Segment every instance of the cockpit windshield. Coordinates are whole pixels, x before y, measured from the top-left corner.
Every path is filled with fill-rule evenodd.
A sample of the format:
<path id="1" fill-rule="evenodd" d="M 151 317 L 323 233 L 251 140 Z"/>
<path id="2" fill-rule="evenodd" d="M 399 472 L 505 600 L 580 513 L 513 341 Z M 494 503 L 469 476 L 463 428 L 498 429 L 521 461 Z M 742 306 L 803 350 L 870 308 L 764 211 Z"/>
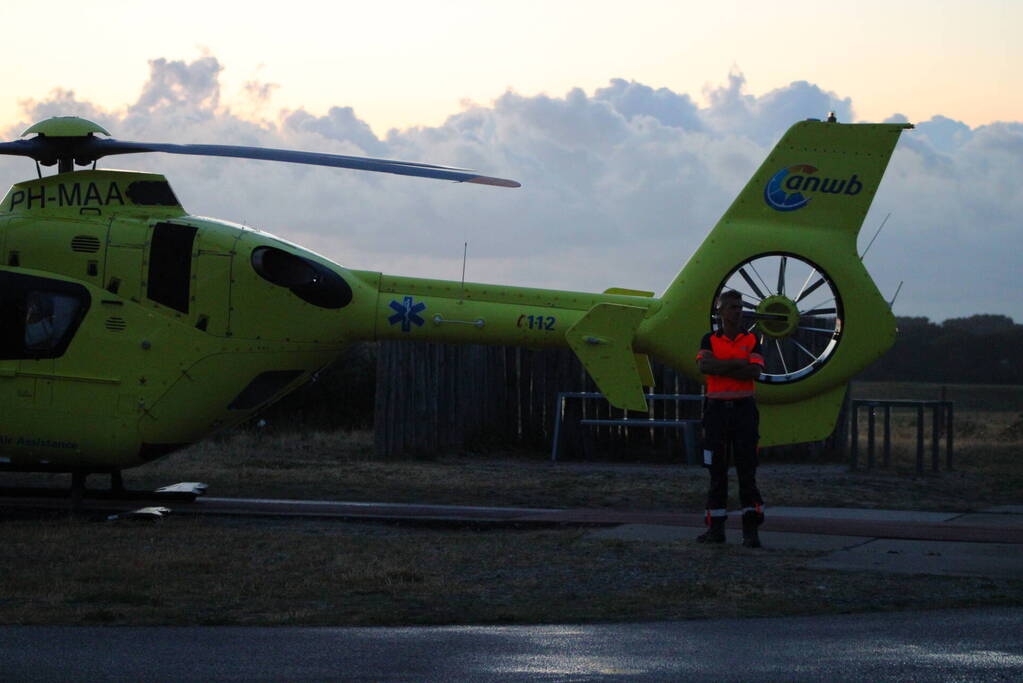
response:
<path id="1" fill-rule="evenodd" d="M 63 355 L 88 308 L 90 299 L 85 287 L 69 282 L 2 271 L 0 275 L 0 358 L 7 359 L 55 358 Z"/>

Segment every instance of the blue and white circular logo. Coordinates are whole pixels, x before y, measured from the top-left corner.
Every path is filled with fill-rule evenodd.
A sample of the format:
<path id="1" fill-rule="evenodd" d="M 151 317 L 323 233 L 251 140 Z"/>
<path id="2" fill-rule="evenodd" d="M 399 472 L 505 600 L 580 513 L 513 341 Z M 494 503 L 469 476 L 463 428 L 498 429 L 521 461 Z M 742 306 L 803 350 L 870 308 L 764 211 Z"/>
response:
<path id="1" fill-rule="evenodd" d="M 805 207 L 810 201 L 810 197 L 806 197 L 800 192 L 786 192 L 784 185 L 785 180 L 790 174 L 797 173 L 813 174 L 817 172 L 817 168 L 806 164 L 802 164 L 782 169 L 772 176 L 765 187 L 764 198 L 768 206 L 778 211 L 793 211 Z"/>

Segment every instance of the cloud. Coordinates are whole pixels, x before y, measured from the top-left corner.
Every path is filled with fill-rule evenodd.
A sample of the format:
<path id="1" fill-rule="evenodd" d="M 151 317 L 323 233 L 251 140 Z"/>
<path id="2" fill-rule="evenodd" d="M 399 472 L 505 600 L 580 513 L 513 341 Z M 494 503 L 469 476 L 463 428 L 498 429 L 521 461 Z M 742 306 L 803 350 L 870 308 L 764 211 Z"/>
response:
<path id="1" fill-rule="evenodd" d="M 256 80 L 250 80 L 243 83 L 243 88 L 247 96 L 253 104 L 260 107 L 268 103 L 272 95 L 273 91 L 280 87 L 279 84 L 263 82 Z"/>
<path id="2" fill-rule="evenodd" d="M 663 87 L 658 89 L 639 83 L 616 78 L 611 80 L 609 87 L 596 90 L 594 100 L 609 102 L 618 113 L 630 120 L 638 116 L 650 116 L 662 125 L 698 131 L 703 130 L 704 126 L 698 107 L 687 94 L 679 94 Z"/>
<path id="3" fill-rule="evenodd" d="M 973 132 L 965 123 L 939 115 L 935 115 L 929 120 L 917 124 L 918 135 L 927 140 L 935 150 L 943 154 L 953 154 L 971 139 Z"/>
<path id="4" fill-rule="evenodd" d="M 282 126 L 297 134 L 311 133 L 329 140 L 348 141 L 355 145 L 363 154 L 374 155 L 383 154 L 387 147 L 376 137 L 367 123 L 358 119 L 351 107 L 332 107 L 325 116 L 317 117 L 301 110 L 288 113 L 283 117 Z"/>
<path id="5" fill-rule="evenodd" d="M 795 81 L 784 87 L 775 89 L 759 97 L 745 93 L 745 75 L 733 69 L 725 86 L 705 88 L 705 94 L 710 106 L 701 111 L 701 117 L 709 128 L 723 134 L 741 134 L 765 146 L 771 146 L 794 122 L 809 118 L 824 119 L 832 111 L 840 122 L 853 122 L 855 118 L 851 100 L 804 81 Z"/>
<path id="6" fill-rule="evenodd" d="M 73 90 L 62 88 L 55 88 L 50 93 L 49 97 L 41 101 L 26 99 L 19 102 L 21 108 L 26 115 L 26 119 L 22 122 L 9 127 L 5 134 L 7 139 L 13 139 L 20 135 L 23 130 L 36 121 L 55 116 L 80 116 L 96 122 L 103 126 L 112 125 L 117 122 L 118 117 L 109 114 L 98 106 L 88 102 L 83 102 L 78 100 Z"/>
<path id="7" fill-rule="evenodd" d="M 835 111 L 840 121 L 855 121 L 853 101 L 815 84 L 799 80 L 757 96 L 746 91 L 744 74 L 734 69 L 723 85 L 706 88 L 702 106 L 688 94 L 616 78 L 592 94 L 574 88 L 562 96 L 505 93 L 489 105 L 471 105 L 438 126 L 393 130 L 380 139 L 352 108 L 340 103 L 321 116 L 293 108 L 269 121 L 232 108 L 218 81 L 223 67 L 213 55 L 190 61 L 154 59 L 136 101 L 118 110 L 78 99 L 72 90 L 55 90 L 44 100 L 23 102 L 24 120 L 6 132 L 10 140 L 37 119 L 71 113 L 97 121 L 119 139 L 257 145 L 447 164 L 520 180 L 524 188 L 512 190 L 287 164 L 164 155 L 118 156 L 105 165 L 163 172 L 188 210 L 261 227 L 355 268 L 446 279 L 460 278 L 463 243 L 469 241 L 467 276 L 477 281 L 594 291 L 616 286 L 663 291 L 787 127 L 796 121 Z M 1023 164 L 1023 124 L 1010 122 L 976 128 L 936 115 L 902 138 L 863 232 L 861 249 L 888 211 L 893 216 L 865 261 L 889 297 L 901 279 L 906 281 L 895 311 L 944 319 L 989 311 L 1023 318 L 1023 303 L 1015 296 L 1023 198 L 1016 187 Z M 10 182 L 26 178 L 28 168 L 9 159 L 0 166 L 0 179 Z M 246 85 L 250 103 L 263 103 L 271 85 Z"/>
<path id="8" fill-rule="evenodd" d="M 1023 124 L 994 124 L 971 130 L 946 125 L 947 119 L 936 130 L 947 132 L 954 129 L 960 141 L 951 144 L 949 135 L 909 135 L 896 151 L 888 173 L 875 201 L 893 212 L 893 218 L 867 260 L 873 271 L 883 273 L 878 279 L 892 292 L 900 279 L 907 283 L 895 309 L 902 315 L 926 315 L 935 319 L 987 312 L 1007 313 L 1019 321 L 1023 308 L 1017 295 L 1020 239 L 1019 220 L 1023 206 L 1017 179 L 1023 167 Z"/>
<path id="9" fill-rule="evenodd" d="M 217 59 L 211 56 L 206 56 L 189 63 L 180 60 L 170 61 L 163 58 L 150 60 L 150 76 L 132 109 L 147 112 L 163 109 L 200 113 L 215 110 L 219 102 L 220 90 L 218 77 L 222 69 Z"/>

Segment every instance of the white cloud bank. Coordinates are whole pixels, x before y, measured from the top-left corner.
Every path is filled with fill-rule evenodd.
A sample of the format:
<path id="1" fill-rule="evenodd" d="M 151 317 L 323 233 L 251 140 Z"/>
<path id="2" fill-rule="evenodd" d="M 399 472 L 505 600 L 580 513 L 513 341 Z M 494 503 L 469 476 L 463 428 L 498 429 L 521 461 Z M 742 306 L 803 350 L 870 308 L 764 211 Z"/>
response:
<path id="1" fill-rule="evenodd" d="M 191 62 L 152 59 L 149 78 L 135 103 L 117 111 L 77 99 L 71 90 L 54 91 L 48 99 L 23 103 L 25 121 L 5 132 L 12 140 L 29 124 L 48 116 L 76 114 L 99 122 L 119 140 L 257 145 L 450 164 L 521 181 L 524 188 L 515 190 L 266 162 L 153 155 L 110 158 L 105 165 L 165 172 L 188 211 L 251 224 L 314 249 L 349 267 L 425 277 L 460 278 L 463 241 L 469 241 L 468 280 L 598 291 L 614 285 L 662 292 L 782 133 L 793 122 L 835 111 L 840 121 L 855 121 L 853 102 L 808 82 L 795 82 L 758 97 L 745 93 L 743 75 L 731 73 L 725 86 L 706 89 L 703 107 L 686 94 L 617 79 L 590 95 L 576 88 L 563 96 L 505 94 L 489 106 L 471 104 L 440 126 L 394 130 L 380 140 L 350 107 L 339 106 L 318 117 L 301 109 L 281 112 L 275 121 L 256 119 L 222 103 L 218 60 L 210 55 Z M 1023 194 L 1018 190 L 1023 168 L 1023 122 L 1002 123 L 974 128 L 936 115 L 903 136 L 861 236 L 861 250 L 888 211 L 893 216 L 865 260 L 887 297 L 905 279 L 895 312 L 940 320 L 987 311 L 1023 319 L 1023 299 L 1017 292 Z M 13 182 L 34 175 L 24 161 L 8 157 L 0 166 L 0 181 Z M 253 112 L 259 110 L 273 84 L 248 83 Z"/>

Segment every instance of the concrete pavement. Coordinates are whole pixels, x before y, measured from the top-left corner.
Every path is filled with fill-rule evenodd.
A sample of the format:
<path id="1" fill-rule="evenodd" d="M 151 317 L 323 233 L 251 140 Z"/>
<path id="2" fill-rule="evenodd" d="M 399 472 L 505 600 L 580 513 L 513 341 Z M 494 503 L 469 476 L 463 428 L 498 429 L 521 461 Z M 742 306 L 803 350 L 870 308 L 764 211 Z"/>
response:
<path id="1" fill-rule="evenodd" d="M 826 551 L 828 555 L 807 563 L 812 568 L 962 576 L 982 576 L 1023 580 L 1023 506 L 998 506 L 977 512 L 959 513 L 831 508 L 803 508 L 777 507 L 766 510 L 766 521 L 760 532 L 764 552 L 787 548 Z M 694 538 L 700 531 L 689 527 L 650 523 L 632 523 L 591 531 L 591 537 L 638 541 L 674 541 Z M 739 512 L 730 513 L 728 543 L 740 543 Z M 874 536 L 866 535 L 872 527 L 877 530 Z"/>
<path id="2" fill-rule="evenodd" d="M 827 555 L 812 561 L 809 566 L 819 568 L 1023 579 L 1023 505 L 1004 505 L 967 513 L 835 508 L 774 507 L 766 509 L 767 519 L 760 533 L 767 553 L 774 549 L 795 548 L 827 551 Z M 173 504 L 175 513 L 208 515 L 351 520 L 384 520 L 415 524 L 441 524 L 515 527 L 571 525 L 600 527 L 592 536 L 640 541 L 693 539 L 703 526 L 703 515 L 695 512 L 600 509 L 558 509 L 330 501 L 200 497 L 197 501 Z M 52 506 L 54 501 L 25 498 L 5 500 L 4 507 Z M 127 510 L 125 501 L 85 500 L 87 511 L 98 512 L 115 505 Z M 736 511 L 729 516 L 729 542 L 740 542 L 741 515 Z"/>
<path id="3" fill-rule="evenodd" d="M 192 627 L 48 627 L 0 626 L 0 676 L 6 681 L 63 682 L 68 681 L 335 681 L 538 681 L 561 682 L 600 681 L 998 681 L 1018 680 L 1023 669 L 1023 608 L 987 608 L 977 609 L 807 617 L 702 620 L 654 623 L 370 628 Z"/>

